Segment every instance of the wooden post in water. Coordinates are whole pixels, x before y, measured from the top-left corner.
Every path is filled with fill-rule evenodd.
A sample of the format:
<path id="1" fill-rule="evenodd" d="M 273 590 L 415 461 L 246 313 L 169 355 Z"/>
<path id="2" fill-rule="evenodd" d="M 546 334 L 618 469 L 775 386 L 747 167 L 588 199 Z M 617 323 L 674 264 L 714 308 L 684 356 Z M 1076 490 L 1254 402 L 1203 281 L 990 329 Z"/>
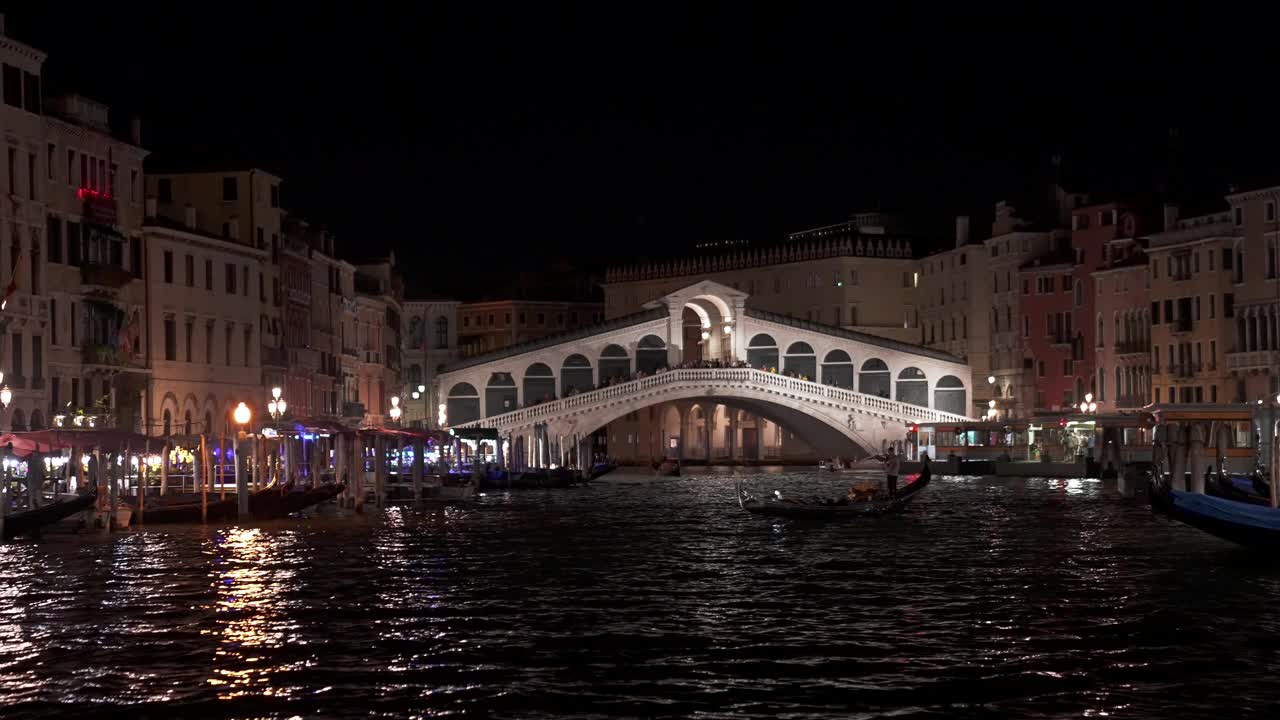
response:
<path id="1" fill-rule="evenodd" d="M 168 484 L 169 456 L 169 443 L 166 437 L 161 454 L 160 475 L 160 483 L 159 493 L 162 498 L 167 494 Z"/>
<path id="2" fill-rule="evenodd" d="M 138 513 L 138 524 L 145 524 L 145 507 L 147 468 L 146 460 L 149 455 L 149 438 L 144 445 L 144 453 L 139 460 L 138 467 L 138 489 L 137 493 Z M 127 457 L 126 459 L 126 468 L 130 465 Z M 168 456 L 167 451 L 163 455 Z M 162 473 L 162 482 L 164 477 Z"/>
<path id="3" fill-rule="evenodd" d="M 346 450 L 345 441 L 345 434 L 339 433 L 333 436 L 335 448 L 334 459 L 335 457 L 335 482 L 341 483 L 344 479 L 344 472 L 347 465 L 346 458 L 344 454 Z M 349 484 L 343 491 L 340 506 L 347 507 L 347 501 L 351 496 L 351 488 Z"/>
<path id="4" fill-rule="evenodd" d="M 396 449 L 397 453 L 395 462 L 397 473 L 397 486 L 402 488 L 405 477 L 404 449 L 405 445 L 403 437 L 398 435 L 396 441 Z"/>
<path id="5" fill-rule="evenodd" d="M 4 542 L 5 538 L 5 517 L 8 513 L 10 471 L 6 463 L 2 473 L 3 483 L 0 487 L 0 543 Z M 6 450 L 3 455 L 6 460 L 9 456 L 9 452 Z"/>
<path id="6" fill-rule="evenodd" d="M 225 500 L 226 496 L 225 469 L 226 449 L 226 438 L 225 432 L 220 435 L 217 453 L 215 461 L 216 465 L 216 476 L 220 491 L 220 500 Z"/>
<path id="7" fill-rule="evenodd" d="M 422 486 L 424 477 L 425 457 L 425 442 L 423 438 L 418 437 L 413 440 L 413 461 L 412 468 L 413 496 L 415 505 L 422 501 Z"/>
<path id="8" fill-rule="evenodd" d="M 44 453 L 33 453 L 29 456 L 28 465 L 27 487 L 28 503 L 28 509 L 35 509 L 41 504 L 43 488 L 45 478 Z"/>
<path id="9" fill-rule="evenodd" d="M 357 431 L 353 435 L 352 457 L 356 491 L 355 498 L 355 507 L 358 512 L 362 512 L 366 496 L 364 484 L 365 478 L 365 444 L 364 437 Z"/>
<path id="10" fill-rule="evenodd" d="M 208 474 L 206 470 L 206 449 L 205 436 L 203 432 L 199 437 L 199 444 L 196 451 L 197 455 L 193 463 L 193 475 L 201 495 L 202 523 L 207 523 L 208 505 Z"/>
<path id="11" fill-rule="evenodd" d="M 238 520 L 243 522 L 249 519 L 249 490 L 247 474 L 248 469 L 245 460 L 244 448 L 248 444 L 242 433 L 236 435 L 234 451 L 234 467 L 237 496 L 237 508 Z"/>

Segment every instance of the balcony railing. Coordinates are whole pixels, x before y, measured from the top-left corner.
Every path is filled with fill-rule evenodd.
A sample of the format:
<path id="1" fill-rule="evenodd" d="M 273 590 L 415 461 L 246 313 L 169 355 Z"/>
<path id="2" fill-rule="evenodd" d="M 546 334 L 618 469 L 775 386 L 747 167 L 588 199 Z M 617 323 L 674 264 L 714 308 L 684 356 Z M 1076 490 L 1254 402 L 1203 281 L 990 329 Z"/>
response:
<path id="1" fill-rule="evenodd" d="M 132 367 L 138 365 L 134 358 L 109 345 L 89 343 L 81 346 L 81 360 L 83 364 L 116 367 Z"/>
<path id="2" fill-rule="evenodd" d="M 343 417 L 352 418 L 363 417 L 365 413 L 365 407 L 363 403 L 355 402 L 343 402 L 342 413 Z"/>
<path id="3" fill-rule="evenodd" d="M 1175 334 L 1191 332 L 1193 328 L 1193 322 L 1189 319 L 1178 318 L 1172 325 L 1170 331 Z"/>
<path id="4" fill-rule="evenodd" d="M 1175 363 L 1168 368 L 1168 374 L 1176 378 L 1189 378 L 1193 377 L 1204 369 L 1203 364 L 1194 362 L 1188 362 L 1184 363 Z"/>
<path id="5" fill-rule="evenodd" d="M 1237 370 L 1235 369 L 1273 368 L 1280 364 L 1280 351 L 1255 351 L 1251 352 L 1232 352 L 1227 354 L 1228 369 Z"/>
<path id="6" fill-rule="evenodd" d="M 1144 354 L 1150 352 L 1151 348 L 1150 344 L 1145 342 L 1139 342 L 1128 341 L 1116 343 L 1113 347 L 1113 352 L 1118 355 Z"/>
<path id="7" fill-rule="evenodd" d="M 263 366 L 286 368 L 289 366 L 287 352 L 285 348 L 281 348 L 268 346 L 261 346 L 261 362 Z"/>
<path id="8" fill-rule="evenodd" d="M 81 282 L 86 285 L 92 285 L 117 289 L 122 288 L 134 279 L 130 272 L 118 266 L 99 263 L 81 265 Z"/>

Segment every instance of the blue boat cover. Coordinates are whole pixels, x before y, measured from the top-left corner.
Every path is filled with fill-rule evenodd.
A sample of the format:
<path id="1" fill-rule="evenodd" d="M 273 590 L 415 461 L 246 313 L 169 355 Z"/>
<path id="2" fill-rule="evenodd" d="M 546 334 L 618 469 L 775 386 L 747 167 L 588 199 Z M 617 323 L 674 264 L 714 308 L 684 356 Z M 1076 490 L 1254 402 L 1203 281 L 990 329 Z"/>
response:
<path id="1" fill-rule="evenodd" d="M 1269 530 L 1280 531 L 1280 509 L 1229 500 L 1213 496 L 1175 490 L 1171 490 L 1175 506 L 1183 511 L 1239 525 L 1246 525 Z"/>

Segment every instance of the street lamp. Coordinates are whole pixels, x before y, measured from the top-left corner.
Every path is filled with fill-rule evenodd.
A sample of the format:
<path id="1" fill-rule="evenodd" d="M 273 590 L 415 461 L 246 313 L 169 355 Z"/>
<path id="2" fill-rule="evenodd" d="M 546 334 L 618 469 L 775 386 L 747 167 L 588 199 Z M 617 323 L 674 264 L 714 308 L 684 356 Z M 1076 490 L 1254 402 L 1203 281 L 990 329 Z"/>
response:
<path id="1" fill-rule="evenodd" d="M 996 379 L 994 375 L 988 375 L 987 380 L 988 384 L 990 385 L 994 385 L 996 381 Z"/>
<path id="2" fill-rule="evenodd" d="M 400 406 L 399 408 L 400 399 L 397 395 L 390 398 L 391 406 L 389 413 L 392 421 L 398 423 L 402 413 Z"/>
<path id="3" fill-rule="evenodd" d="M 269 413 L 273 420 L 278 420 L 286 414 L 287 404 L 283 398 L 281 388 L 277 387 L 272 387 L 272 398 L 268 403 L 267 408 Z"/>
<path id="4" fill-rule="evenodd" d="M 242 401 L 236 407 L 233 411 L 233 419 L 235 423 L 243 427 L 247 425 L 251 418 L 251 412 L 246 403 Z"/>

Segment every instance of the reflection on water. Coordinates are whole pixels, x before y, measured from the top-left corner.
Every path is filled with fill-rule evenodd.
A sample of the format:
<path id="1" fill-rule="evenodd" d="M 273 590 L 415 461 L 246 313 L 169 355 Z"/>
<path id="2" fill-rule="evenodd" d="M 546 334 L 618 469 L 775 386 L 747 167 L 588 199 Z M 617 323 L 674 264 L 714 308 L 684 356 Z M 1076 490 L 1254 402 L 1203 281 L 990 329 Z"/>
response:
<path id="1" fill-rule="evenodd" d="M 0 546 L 0 698 L 7 716 L 38 717 L 115 711 L 160 717 L 357 715 L 817 717 L 1142 717 L 1265 716 L 1280 698 L 1270 638 L 1277 637 L 1280 572 L 1212 538 L 1153 517 L 1140 502 L 1122 500 L 1105 483 L 1058 479 L 937 478 L 903 516 L 870 522 L 814 523 L 753 517 L 738 510 L 733 487 L 738 475 L 757 493 L 779 488 L 789 495 L 844 493 L 856 475 L 690 469 L 683 479 L 619 472 L 585 489 L 490 494 L 474 505 L 219 529 L 179 527 L 116 535 L 55 536 Z"/>

